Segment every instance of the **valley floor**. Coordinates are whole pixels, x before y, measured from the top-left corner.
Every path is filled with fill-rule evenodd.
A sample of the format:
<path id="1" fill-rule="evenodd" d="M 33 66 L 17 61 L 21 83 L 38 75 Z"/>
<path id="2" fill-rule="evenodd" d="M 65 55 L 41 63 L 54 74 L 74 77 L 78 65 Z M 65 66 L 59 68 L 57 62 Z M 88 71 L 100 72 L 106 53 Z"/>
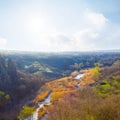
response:
<path id="1" fill-rule="evenodd" d="M 114 64 L 110 67 L 106 67 L 100 68 L 97 67 L 90 69 L 80 71 L 80 72 L 85 75 L 78 79 L 76 79 L 76 76 L 80 73 L 76 71 L 72 73 L 71 74 L 70 76 L 62 78 L 45 83 L 41 88 L 38 94 L 34 100 L 34 106 L 35 106 L 40 102 L 44 101 L 44 100 L 50 93 L 50 100 L 52 104 L 48 105 L 43 104 L 45 105 L 43 107 L 39 109 L 38 114 L 38 118 L 41 119 L 44 115 L 48 114 L 45 116 L 45 120 L 119 120 L 120 118 L 120 100 L 119 102 L 120 96 L 120 63 L 116 63 L 118 64 Z"/>

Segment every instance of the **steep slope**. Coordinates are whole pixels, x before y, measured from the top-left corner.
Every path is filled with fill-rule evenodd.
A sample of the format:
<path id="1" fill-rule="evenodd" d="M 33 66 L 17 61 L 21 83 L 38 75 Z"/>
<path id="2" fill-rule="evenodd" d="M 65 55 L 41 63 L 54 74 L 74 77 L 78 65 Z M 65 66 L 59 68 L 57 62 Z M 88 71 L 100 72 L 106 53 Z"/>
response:
<path id="1" fill-rule="evenodd" d="M 80 89 L 78 92 L 69 94 L 60 99 L 59 101 L 55 103 L 50 107 L 48 116 L 47 116 L 46 120 L 119 120 L 120 118 L 120 76 L 120 62 L 116 62 L 110 67 L 101 68 L 99 72 L 100 72 L 96 80 L 97 80 L 95 84 L 89 85 L 93 87 L 85 87 L 84 89 Z M 86 82 L 89 78 L 89 76 L 85 78 L 86 80 L 85 79 Z"/>

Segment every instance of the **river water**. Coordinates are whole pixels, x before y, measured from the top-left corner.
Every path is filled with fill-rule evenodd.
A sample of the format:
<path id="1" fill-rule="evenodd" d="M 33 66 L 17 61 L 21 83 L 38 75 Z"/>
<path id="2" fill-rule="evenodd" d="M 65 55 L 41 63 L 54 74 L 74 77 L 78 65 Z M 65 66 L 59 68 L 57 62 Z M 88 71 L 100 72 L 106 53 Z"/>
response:
<path id="1" fill-rule="evenodd" d="M 78 75 L 73 78 L 77 80 L 78 80 L 82 78 L 84 75 L 85 74 L 79 73 Z M 80 89 L 80 83 L 78 83 L 77 86 L 78 89 Z"/>
<path id="2" fill-rule="evenodd" d="M 81 73 L 80 72 L 77 76 L 76 75 L 74 79 L 79 79 L 83 77 L 85 75 Z"/>
<path id="3" fill-rule="evenodd" d="M 44 100 L 44 101 L 38 103 L 38 106 L 36 110 L 33 114 L 33 115 L 25 119 L 19 119 L 22 120 L 38 120 L 38 113 L 41 108 L 45 106 L 43 105 L 49 105 L 50 104 L 51 92 Z M 44 117 L 41 119 L 44 120 Z"/>

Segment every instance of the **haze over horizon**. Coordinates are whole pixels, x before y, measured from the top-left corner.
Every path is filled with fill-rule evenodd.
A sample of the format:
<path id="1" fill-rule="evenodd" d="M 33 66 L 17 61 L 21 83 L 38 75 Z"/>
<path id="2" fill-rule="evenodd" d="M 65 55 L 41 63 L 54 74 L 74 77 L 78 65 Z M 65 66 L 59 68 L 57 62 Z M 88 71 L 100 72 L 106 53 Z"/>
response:
<path id="1" fill-rule="evenodd" d="M 119 4 L 120 6 L 120 0 L 110 0 L 102 1 L 93 0 L 92 2 L 88 0 L 69 0 L 69 2 L 66 0 L 57 1 L 55 0 L 25 0 L 27 1 L 21 0 L 18 1 L 14 0 L 5 0 L 0 2 L 0 50 L 12 50 L 29 51 L 50 52 L 73 51 L 86 51 L 103 50 L 120 49 L 120 9 Z"/>

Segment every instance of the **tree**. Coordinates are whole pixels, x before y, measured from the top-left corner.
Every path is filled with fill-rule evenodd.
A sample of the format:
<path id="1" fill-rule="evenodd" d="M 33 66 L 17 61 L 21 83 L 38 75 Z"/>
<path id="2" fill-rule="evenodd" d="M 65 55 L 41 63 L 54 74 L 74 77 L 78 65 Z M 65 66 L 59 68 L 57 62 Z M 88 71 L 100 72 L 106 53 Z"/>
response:
<path id="1" fill-rule="evenodd" d="M 0 107 L 6 105 L 10 99 L 10 95 L 5 93 L 6 92 L 0 91 Z"/>
<path id="2" fill-rule="evenodd" d="M 9 76 L 12 81 L 16 81 L 17 77 L 17 72 L 15 63 L 10 59 L 9 59 L 7 63 L 7 71 Z"/>
<path id="3" fill-rule="evenodd" d="M 30 107 L 26 105 L 24 106 L 23 106 L 21 111 L 20 112 L 19 116 L 17 117 L 20 119 L 24 119 L 29 117 L 33 115 L 33 113 L 35 110 L 35 108 L 34 107 Z"/>
<path id="4" fill-rule="evenodd" d="M 94 63 L 95 68 L 96 67 L 100 67 L 99 68 L 104 66 L 102 65 L 104 64 L 102 64 L 98 62 Z"/>
<path id="5" fill-rule="evenodd" d="M 84 64 L 82 63 L 75 63 L 73 66 L 72 64 L 72 68 L 78 70 L 78 71 L 84 67 Z"/>

